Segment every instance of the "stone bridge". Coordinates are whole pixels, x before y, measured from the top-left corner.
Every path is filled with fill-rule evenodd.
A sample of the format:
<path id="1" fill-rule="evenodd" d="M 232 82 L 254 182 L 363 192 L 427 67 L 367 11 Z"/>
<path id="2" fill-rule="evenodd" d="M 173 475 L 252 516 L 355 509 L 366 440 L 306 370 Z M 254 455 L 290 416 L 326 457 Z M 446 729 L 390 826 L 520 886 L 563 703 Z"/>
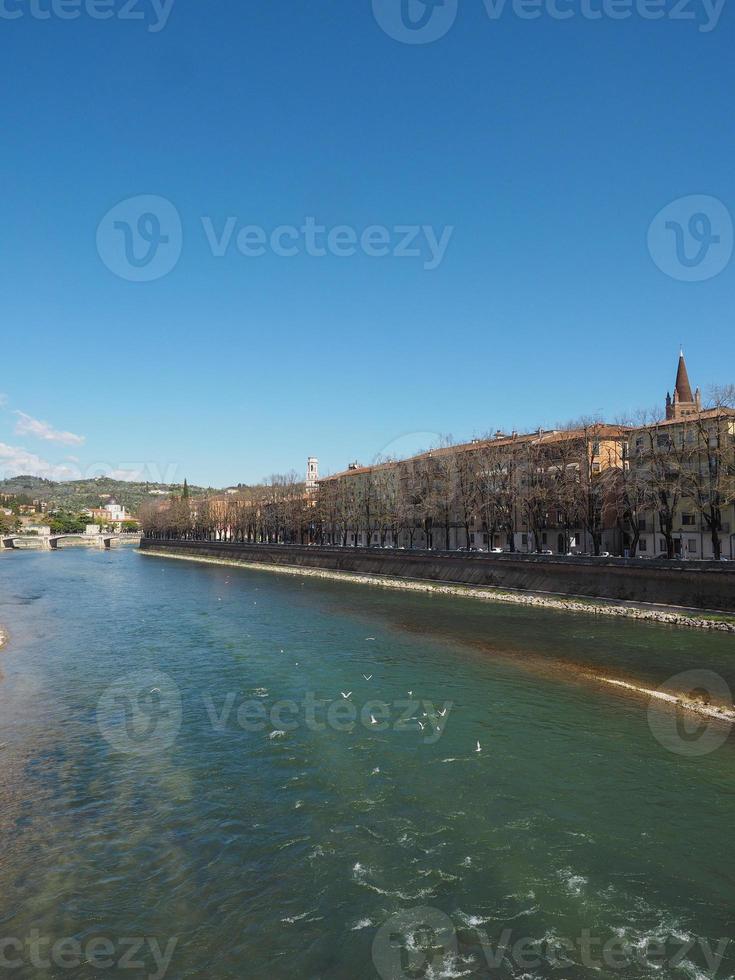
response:
<path id="1" fill-rule="evenodd" d="M 78 541 L 84 544 L 103 549 L 110 549 L 113 544 L 139 543 L 141 535 L 130 533 L 126 534 L 104 533 L 91 535 L 80 533 L 61 533 L 63 534 L 40 535 L 8 534 L 0 536 L 0 549 L 11 550 L 21 550 L 28 547 L 38 550 L 57 550 L 60 541 Z"/>

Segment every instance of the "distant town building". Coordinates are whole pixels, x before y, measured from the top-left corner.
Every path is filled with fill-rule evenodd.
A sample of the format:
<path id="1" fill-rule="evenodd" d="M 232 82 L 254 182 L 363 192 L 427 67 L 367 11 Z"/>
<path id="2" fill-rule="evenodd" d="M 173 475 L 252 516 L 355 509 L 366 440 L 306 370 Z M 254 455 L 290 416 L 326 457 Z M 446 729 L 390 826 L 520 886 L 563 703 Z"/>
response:
<path id="1" fill-rule="evenodd" d="M 136 519 L 129 514 L 124 506 L 119 505 L 113 500 L 99 508 L 92 508 L 86 512 L 91 517 L 93 522 L 97 524 L 118 526 L 123 523 L 132 522 L 137 523 Z"/>

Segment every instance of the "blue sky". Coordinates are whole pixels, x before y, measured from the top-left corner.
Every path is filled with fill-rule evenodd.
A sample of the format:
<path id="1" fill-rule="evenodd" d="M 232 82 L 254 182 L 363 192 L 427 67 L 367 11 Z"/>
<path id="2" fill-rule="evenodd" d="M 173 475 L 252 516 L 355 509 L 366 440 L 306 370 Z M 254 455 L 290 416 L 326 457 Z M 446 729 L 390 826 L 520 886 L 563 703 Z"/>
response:
<path id="1" fill-rule="evenodd" d="M 558 20 L 545 0 L 529 20 L 508 5 L 493 18 L 482 0 L 460 0 L 451 29 L 428 43 L 402 43 L 380 25 L 401 24 L 398 0 L 286 0 L 174 0 L 164 24 L 152 0 L 134 0 L 142 19 L 128 19 L 123 0 L 109 0 L 110 20 L 93 17 L 85 1 L 2 0 L 0 47 L 6 85 L 0 112 L 4 136 L 2 220 L 0 469 L 76 474 L 105 469 L 221 486 L 303 467 L 308 454 L 318 455 L 324 472 L 392 450 L 422 448 L 436 434 L 467 438 L 497 429 L 546 427 L 585 414 L 619 416 L 659 403 L 673 382 L 679 343 L 683 342 L 693 383 L 732 383 L 735 342 L 730 216 L 735 213 L 732 111 L 734 12 L 723 8 L 717 18 L 694 0 L 676 16 L 674 0 L 663 0 L 664 19 L 647 20 L 633 1 L 625 19 L 585 16 L 604 0 L 559 0 L 569 19 Z M 276 255 L 271 236 L 280 225 L 301 228 L 308 217 L 328 230 L 347 227 L 320 255 L 287 232 L 281 243 L 298 254 Z M 720 236 L 689 282 L 697 237 Z M 361 235 L 373 227 L 388 255 L 367 255 Z M 246 252 L 265 242 L 258 257 L 237 250 L 237 233 L 248 225 Z M 138 226 L 135 211 L 142 194 L 171 202 L 162 211 L 148 197 Z M 428 235 L 449 235 L 440 257 L 430 248 Z M 394 254 L 415 225 L 409 255 Z M 678 224 L 689 264 L 674 249 Z M 424 3 L 405 0 L 417 23 Z M 126 225 L 136 248 L 123 252 Z"/>

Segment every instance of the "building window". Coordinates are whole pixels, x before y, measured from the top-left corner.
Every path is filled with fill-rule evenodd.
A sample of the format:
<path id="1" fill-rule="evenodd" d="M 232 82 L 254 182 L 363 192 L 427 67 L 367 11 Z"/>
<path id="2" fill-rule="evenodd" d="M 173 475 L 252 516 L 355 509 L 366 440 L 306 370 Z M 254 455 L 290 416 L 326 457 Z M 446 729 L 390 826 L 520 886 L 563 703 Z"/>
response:
<path id="1" fill-rule="evenodd" d="M 643 538 L 639 543 L 639 551 L 643 552 L 647 551 L 647 541 Z"/>
<path id="2" fill-rule="evenodd" d="M 695 526 L 695 516 L 692 514 L 682 513 L 682 526 Z"/>
<path id="3" fill-rule="evenodd" d="M 642 531 L 641 532 L 646 530 L 646 519 L 644 518 L 639 520 L 639 531 Z"/>
<path id="4" fill-rule="evenodd" d="M 689 538 L 687 544 L 687 549 L 689 553 L 696 554 L 697 552 L 697 539 Z"/>

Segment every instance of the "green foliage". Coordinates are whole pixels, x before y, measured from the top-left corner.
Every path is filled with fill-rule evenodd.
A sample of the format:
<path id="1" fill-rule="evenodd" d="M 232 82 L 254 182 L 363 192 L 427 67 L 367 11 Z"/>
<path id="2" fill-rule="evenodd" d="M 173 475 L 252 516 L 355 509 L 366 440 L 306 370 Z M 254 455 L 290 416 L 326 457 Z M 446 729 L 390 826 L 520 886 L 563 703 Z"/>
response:
<path id="1" fill-rule="evenodd" d="M 84 533 L 86 528 L 87 520 L 85 516 L 66 512 L 57 512 L 49 519 L 49 524 L 52 534 L 77 533 Z"/>
<path id="2" fill-rule="evenodd" d="M 0 533 L 3 534 L 13 533 L 17 530 L 19 523 L 18 519 L 14 516 L 8 516 L 4 514 L 0 514 Z"/>

